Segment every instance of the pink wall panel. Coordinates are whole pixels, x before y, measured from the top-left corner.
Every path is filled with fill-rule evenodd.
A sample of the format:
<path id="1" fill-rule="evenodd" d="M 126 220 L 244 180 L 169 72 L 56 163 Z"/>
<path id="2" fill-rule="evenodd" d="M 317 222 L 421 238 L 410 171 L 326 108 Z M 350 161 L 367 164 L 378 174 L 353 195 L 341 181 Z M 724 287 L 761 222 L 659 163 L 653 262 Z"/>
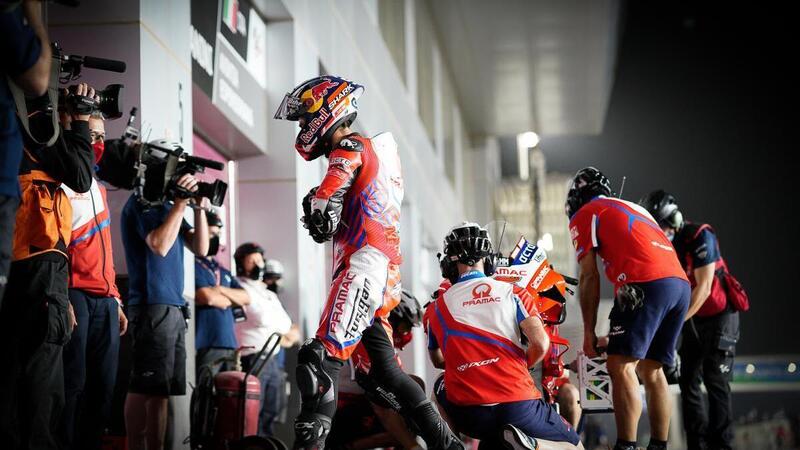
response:
<path id="1" fill-rule="evenodd" d="M 229 160 L 224 156 L 213 148 L 200 137 L 197 135 L 193 135 L 193 155 L 221 162 L 226 164 L 226 168 L 221 171 L 210 169 L 206 169 L 205 173 L 198 174 L 198 179 L 205 182 L 212 182 L 216 179 L 220 179 L 229 184 L 227 165 Z M 230 207 L 231 201 L 229 192 L 223 204 L 224 212 L 222 219 L 225 225 L 222 231 L 221 242 L 223 245 L 216 257 L 222 266 L 229 268 L 230 255 L 236 250 L 230 248 L 231 243 L 230 232 Z"/>

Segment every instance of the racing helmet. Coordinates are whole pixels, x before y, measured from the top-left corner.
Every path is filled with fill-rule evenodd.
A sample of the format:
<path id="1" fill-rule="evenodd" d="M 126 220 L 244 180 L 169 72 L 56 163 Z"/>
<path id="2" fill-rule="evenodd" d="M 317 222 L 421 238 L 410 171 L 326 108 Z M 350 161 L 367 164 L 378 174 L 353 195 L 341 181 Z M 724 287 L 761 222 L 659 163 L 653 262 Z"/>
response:
<path id="1" fill-rule="evenodd" d="M 672 228 L 679 231 L 683 226 L 684 220 L 680 211 L 675 197 L 671 194 L 659 189 L 648 194 L 639 201 L 639 204 L 648 211 L 662 228 Z"/>
<path id="2" fill-rule="evenodd" d="M 364 91 L 364 87 L 349 80 L 333 76 L 325 75 L 305 81 L 285 96 L 273 118 L 294 121 L 305 120 L 296 139 L 295 147 L 299 154 L 307 161 L 313 160 L 324 154 L 327 156 L 331 150 L 330 138 L 333 132 L 342 125 L 349 125 L 356 119 L 358 107 L 357 100 Z"/>
<path id="3" fill-rule="evenodd" d="M 491 241 L 485 228 L 473 222 L 464 222 L 451 229 L 444 239 L 443 252 L 438 255 L 442 276 L 455 283 L 458 278 L 457 262 L 467 265 L 475 265 L 479 260 L 484 260 L 484 273 L 491 276 L 494 272 L 494 255 Z"/>
<path id="4" fill-rule="evenodd" d="M 597 169 L 593 167 L 587 167 L 578 171 L 574 177 L 568 192 L 565 207 L 566 214 L 570 219 L 585 204 L 595 197 L 602 195 L 606 196 L 610 196 L 614 195 L 609 179 L 601 172 Z"/>
<path id="5" fill-rule="evenodd" d="M 391 311 L 388 319 L 393 329 L 393 346 L 402 350 L 411 340 L 413 336 L 410 329 L 402 332 L 398 331 L 399 325 L 403 322 L 407 322 L 410 327 L 418 326 L 422 321 L 423 310 L 415 296 L 406 290 L 402 290 L 400 303 Z"/>

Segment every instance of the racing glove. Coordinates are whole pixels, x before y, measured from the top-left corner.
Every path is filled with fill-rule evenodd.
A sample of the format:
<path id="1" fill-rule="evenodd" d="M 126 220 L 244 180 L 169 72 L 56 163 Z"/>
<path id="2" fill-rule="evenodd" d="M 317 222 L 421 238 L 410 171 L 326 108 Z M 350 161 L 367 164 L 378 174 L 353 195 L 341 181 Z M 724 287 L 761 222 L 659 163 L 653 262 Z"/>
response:
<path id="1" fill-rule="evenodd" d="M 317 189 L 316 187 L 310 190 L 308 194 L 304 197 L 302 204 L 304 215 L 301 221 L 314 241 L 318 243 L 323 243 L 331 239 L 337 230 L 340 222 L 341 202 L 333 198 L 328 201 L 318 201 L 315 197 Z"/>

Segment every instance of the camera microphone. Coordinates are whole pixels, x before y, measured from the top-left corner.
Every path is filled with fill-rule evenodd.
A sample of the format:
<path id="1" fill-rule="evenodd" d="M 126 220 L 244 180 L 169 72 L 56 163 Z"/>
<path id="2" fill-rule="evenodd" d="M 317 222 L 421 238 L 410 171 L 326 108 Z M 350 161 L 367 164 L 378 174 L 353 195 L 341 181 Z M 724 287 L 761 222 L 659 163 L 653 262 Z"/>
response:
<path id="1" fill-rule="evenodd" d="M 89 56 L 79 57 L 72 54 L 71 59 L 82 59 L 82 63 L 84 67 L 120 73 L 124 73 L 126 70 L 126 63 L 122 61 L 108 59 Z"/>
<path id="2" fill-rule="evenodd" d="M 217 161 L 205 158 L 194 156 L 186 155 L 185 157 L 186 161 L 204 167 L 216 170 L 223 170 L 225 167 L 224 163 Z"/>

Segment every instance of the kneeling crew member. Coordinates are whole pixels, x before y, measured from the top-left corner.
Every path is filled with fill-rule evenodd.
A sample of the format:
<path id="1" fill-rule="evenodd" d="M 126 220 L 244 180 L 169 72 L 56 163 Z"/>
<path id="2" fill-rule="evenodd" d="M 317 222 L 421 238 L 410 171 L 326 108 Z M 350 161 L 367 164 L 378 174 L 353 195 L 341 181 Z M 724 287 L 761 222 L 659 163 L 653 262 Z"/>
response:
<path id="1" fill-rule="evenodd" d="M 441 261 L 442 275 L 453 283 L 434 303 L 429 318 L 429 348 L 434 365 L 445 369 L 444 378 L 437 381 L 434 390 L 437 400 L 457 429 L 496 448 L 538 448 L 537 440 L 551 448 L 583 448 L 576 431 L 558 413 L 555 408 L 544 401 L 528 371 L 529 367 L 542 359 L 550 343 L 532 296 L 524 290 L 512 284 L 492 279 L 492 246 L 485 229 L 474 223 L 465 223 L 452 229 L 445 239 Z"/>

